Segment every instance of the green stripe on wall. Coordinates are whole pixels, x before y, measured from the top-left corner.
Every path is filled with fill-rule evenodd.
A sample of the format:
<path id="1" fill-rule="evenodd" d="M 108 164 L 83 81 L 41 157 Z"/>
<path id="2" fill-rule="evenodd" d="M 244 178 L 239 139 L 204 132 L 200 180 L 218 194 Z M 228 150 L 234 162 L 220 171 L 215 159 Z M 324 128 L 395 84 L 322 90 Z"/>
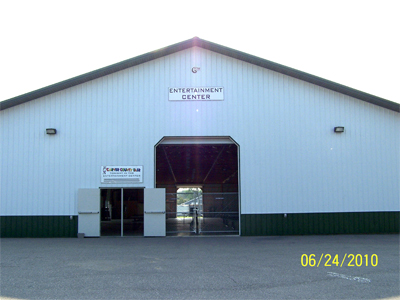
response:
<path id="1" fill-rule="evenodd" d="M 78 216 L 73 216 L 71 220 L 69 216 L 0 216 L 1 237 L 77 237 L 78 227 Z"/>
<path id="2" fill-rule="evenodd" d="M 399 228 L 400 212 L 354 212 L 350 213 L 310 213 L 288 214 L 286 218 L 281 214 L 241 214 L 241 235 L 245 236 L 268 235 L 301 235 L 324 234 L 356 234 L 379 233 L 399 233 Z"/>

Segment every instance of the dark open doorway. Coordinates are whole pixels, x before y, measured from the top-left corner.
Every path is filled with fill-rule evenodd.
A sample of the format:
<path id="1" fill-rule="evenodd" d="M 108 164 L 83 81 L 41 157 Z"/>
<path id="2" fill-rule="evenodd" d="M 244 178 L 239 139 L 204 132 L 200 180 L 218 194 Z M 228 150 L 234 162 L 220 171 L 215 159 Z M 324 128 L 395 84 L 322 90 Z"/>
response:
<path id="1" fill-rule="evenodd" d="M 164 138 L 156 147 L 156 188 L 166 188 L 167 230 L 167 235 L 206 234 L 239 234 L 239 154 L 238 145 L 229 138 Z M 178 203 L 182 195 L 182 188 L 198 188 L 201 192 L 193 193 L 192 198 L 184 203 Z M 188 211 L 179 211 L 185 208 Z"/>
<path id="2" fill-rule="evenodd" d="M 101 201 L 100 199 L 101 214 L 100 218 L 101 222 L 100 231 L 101 236 L 143 236 L 143 204 L 144 202 L 143 189 L 139 188 L 112 188 L 108 189 L 101 189 Z"/>

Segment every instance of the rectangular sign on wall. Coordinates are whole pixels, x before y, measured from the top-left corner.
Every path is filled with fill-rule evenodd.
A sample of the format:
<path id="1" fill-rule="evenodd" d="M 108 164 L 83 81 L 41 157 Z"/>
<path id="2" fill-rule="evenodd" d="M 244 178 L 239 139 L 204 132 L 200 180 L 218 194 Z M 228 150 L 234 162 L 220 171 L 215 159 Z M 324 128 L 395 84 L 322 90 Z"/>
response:
<path id="1" fill-rule="evenodd" d="M 101 183 L 139 183 L 143 182 L 143 166 L 101 166 Z"/>
<path id="2" fill-rule="evenodd" d="M 191 87 L 187 88 L 179 87 L 173 87 L 169 89 L 169 101 L 220 101 L 224 100 L 224 87 Z"/>

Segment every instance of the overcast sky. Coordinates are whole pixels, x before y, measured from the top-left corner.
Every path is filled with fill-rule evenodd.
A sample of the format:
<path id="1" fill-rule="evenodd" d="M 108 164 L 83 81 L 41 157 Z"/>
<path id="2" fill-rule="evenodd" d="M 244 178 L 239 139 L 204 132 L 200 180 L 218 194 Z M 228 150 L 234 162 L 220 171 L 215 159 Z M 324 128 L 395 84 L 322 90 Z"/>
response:
<path id="1" fill-rule="evenodd" d="M 0 5 L 0 24 L 1 36 L 0 59 L 1 77 L 0 100 L 5 100 L 102 67 L 197 36 L 203 39 L 254 55 L 399 103 L 400 35 L 399 1 L 321 1 L 204 1 L 72 1 L 4 1 Z"/>

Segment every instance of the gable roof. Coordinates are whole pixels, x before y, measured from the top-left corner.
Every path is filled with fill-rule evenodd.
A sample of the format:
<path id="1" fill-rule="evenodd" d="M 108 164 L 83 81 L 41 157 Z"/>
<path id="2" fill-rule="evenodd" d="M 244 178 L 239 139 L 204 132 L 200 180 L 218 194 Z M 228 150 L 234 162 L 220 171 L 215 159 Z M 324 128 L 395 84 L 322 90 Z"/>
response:
<path id="1" fill-rule="evenodd" d="M 86 73 L 19 96 L 0 102 L 0 110 L 2 110 L 60 91 L 98 78 L 116 72 L 165 56 L 196 46 L 205 49 L 230 57 L 240 60 L 271 70 L 320 86 L 370 103 L 376 105 L 395 111 L 400 113 L 400 104 L 354 89 L 295 69 L 267 60 L 236 50 L 195 37 L 194 38 L 129 59 L 117 63 L 109 66 Z"/>

